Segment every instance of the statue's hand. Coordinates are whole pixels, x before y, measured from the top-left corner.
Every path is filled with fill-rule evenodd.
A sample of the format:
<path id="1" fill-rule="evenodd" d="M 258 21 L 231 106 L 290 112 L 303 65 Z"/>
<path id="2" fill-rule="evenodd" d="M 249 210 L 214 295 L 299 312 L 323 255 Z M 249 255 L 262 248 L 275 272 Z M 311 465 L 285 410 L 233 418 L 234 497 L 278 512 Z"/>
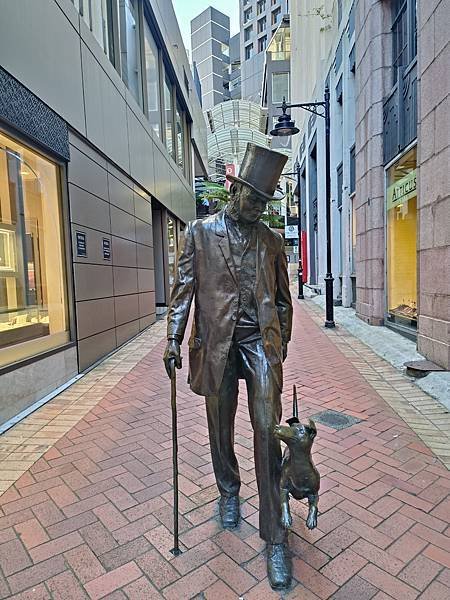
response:
<path id="1" fill-rule="evenodd" d="M 166 348 L 163 359 L 168 376 L 171 377 L 170 361 L 173 360 L 177 369 L 181 369 L 182 365 L 182 361 L 180 345 L 178 341 L 174 339 L 169 339 Z"/>

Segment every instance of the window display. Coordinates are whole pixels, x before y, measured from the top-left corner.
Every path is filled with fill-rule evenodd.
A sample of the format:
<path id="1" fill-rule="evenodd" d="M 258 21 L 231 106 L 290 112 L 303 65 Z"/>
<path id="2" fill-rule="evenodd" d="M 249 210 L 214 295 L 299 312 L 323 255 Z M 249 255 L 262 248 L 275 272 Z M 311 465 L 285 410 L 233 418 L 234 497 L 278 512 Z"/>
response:
<path id="1" fill-rule="evenodd" d="M 416 258 L 417 246 L 417 202 L 416 179 L 416 151 L 414 148 L 387 171 L 387 204 L 386 208 L 387 220 L 387 316 L 388 322 L 408 327 L 417 328 L 417 262 Z"/>
<path id="2" fill-rule="evenodd" d="M 66 292 L 62 238 L 61 215 L 57 166 L 48 160 L 0 132 L 0 367 L 61 345 L 69 341 Z"/>

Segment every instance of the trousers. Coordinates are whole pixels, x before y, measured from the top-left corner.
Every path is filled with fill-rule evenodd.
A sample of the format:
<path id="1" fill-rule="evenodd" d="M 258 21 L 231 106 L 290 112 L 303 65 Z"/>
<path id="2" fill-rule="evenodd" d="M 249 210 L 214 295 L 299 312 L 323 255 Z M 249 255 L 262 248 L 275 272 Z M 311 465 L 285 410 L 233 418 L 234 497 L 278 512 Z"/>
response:
<path id="1" fill-rule="evenodd" d="M 249 413 L 253 431 L 255 467 L 259 499 L 259 523 L 260 537 L 269 543 L 281 543 L 285 541 L 285 531 L 281 524 L 280 485 L 281 463 L 281 447 L 273 432 L 275 425 L 280 422 L 282 409 L 281 404 L 281 393 L 265 355 L 262 340 L 260 334 L 246 335 L 241 340 L 239 334 L 235 335 L 229 353 L 221 385 L 217 395 L 206 397 L 206 405 L 211 452 L 214 471 L 219 492 L 223 496 L 231 496 L 238 495 L 241 483 L 238 463 L 234 449 L 234 426 L 238 400 L 238 386 L 240 377 L 246 380 Z"/>

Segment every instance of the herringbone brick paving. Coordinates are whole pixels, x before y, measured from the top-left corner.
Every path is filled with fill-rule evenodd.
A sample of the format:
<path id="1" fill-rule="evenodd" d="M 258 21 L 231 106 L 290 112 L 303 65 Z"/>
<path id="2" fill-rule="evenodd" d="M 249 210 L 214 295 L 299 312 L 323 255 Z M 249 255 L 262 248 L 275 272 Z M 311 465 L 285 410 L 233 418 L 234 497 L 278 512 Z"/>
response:
<path id="1" fill-rule="evenodd" d="M 236 424 L 236 447 L 240 461 L 244 520 L 236 532 L 222 532 L 216 518 L 216 490 L 210 459 L 203 399 L 191 393 L 186 382 L 186 364 L 178 379 L 181 511 L 180 528 L 183 554 L 175 559 L 170 553 L 172 529 L 171 446 L 169 387 L 161 360 L 163 341 L 121 378 L 77 424 L 57 442 L 0 497 L 0 598 L 71 600 L 81 598 L 137 599 L 158 598 L 254 599 L 279 598 L 269 587 L 265 574 L 264 546 L 256 530 L 258 501 L 253 465 L 251 428 L 243 389 Z M 295 306 L 295 329 L 285 368 L 285 416 L 289 416 L 291 385 L 298 384 L 301 418 L 328 408 L 358 416 L 362 422 L 339 432 L 319 425 L 313 454 L 322 476 L 319 527 L 311 532 L 305 528 L 306 505 L 291 500 L 295 524 L 291 537 L 296 582 L 285 598 L 352 600 L 414 599 L 437 600 L 450 597 L 450 474 L 437 457 L 380 396 L 330 336 L 322 330 L 305 304 Z"/>

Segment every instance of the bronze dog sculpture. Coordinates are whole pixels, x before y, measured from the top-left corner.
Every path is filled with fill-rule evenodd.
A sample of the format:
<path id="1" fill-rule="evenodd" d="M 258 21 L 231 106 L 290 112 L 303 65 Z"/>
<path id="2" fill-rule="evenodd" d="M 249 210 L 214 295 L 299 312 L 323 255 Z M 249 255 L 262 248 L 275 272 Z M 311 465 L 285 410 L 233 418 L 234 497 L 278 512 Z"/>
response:
<path id="1" fill-rule="evenodd" d="M 287 445 L 283 454 L 281 469 L 280 496 L 282 516 L 282 526 L 289 530 L 293 524 L 289 506 L 289 495 L 293 496 L 297 500 L 308 498 L 309 508 L 306 524 L 309 529 L 314 529 L 317 525 L 318 506 L 320 482 L 320 475 L 312 460 L 311 453 L 312 446 L 317 430 L 314 422 L 310 419 L 308 425 L 303 425 L 298 418 L 298 412 L 296 387 L 294 384 L 293 397 L 293 417 L 287 420 L 288 426 L 277 425 L 274 430 L 275 435 Z"/>

